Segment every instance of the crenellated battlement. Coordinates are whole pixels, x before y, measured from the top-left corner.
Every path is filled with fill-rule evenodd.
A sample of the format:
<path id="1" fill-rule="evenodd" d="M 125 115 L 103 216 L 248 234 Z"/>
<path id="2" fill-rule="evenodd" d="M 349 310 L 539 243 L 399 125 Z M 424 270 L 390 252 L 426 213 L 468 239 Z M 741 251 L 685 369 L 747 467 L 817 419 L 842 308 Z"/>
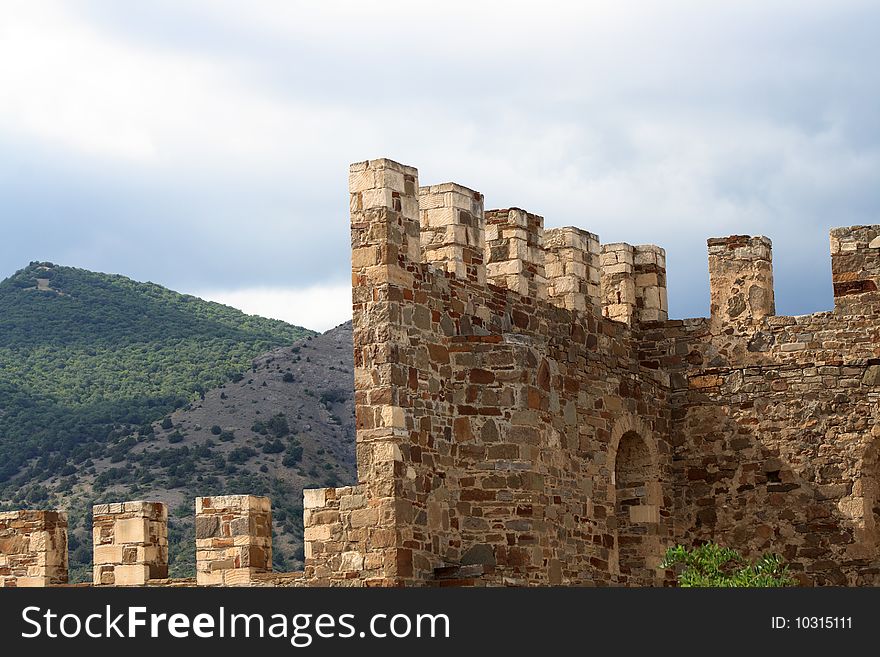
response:
<path id="1" fill-rule="evenodd" d="M 574 226 L 545 230 L 543 216 L 518 208 L 484 210 L 483 194 L 458 183 L 448 183 L 418 187 L 418 170 L 390 160 L 381 159 L 352 164 L 349 179 L 354 232 L 353 267 L 358 281 L 378 280 L 382 277 L 395 277 L 401 284 L 411 282 L 415 264 L 424 263 L 478 287 L 488 284 L 503 288 L 535 302 L 544 302 L 578 312 L 593 312 L 624 323 L 662 321 L 668 317 L 664 249 L 653 245 L 632 246 L 623 244 L 599 245 L 599 236 Z M 416 235 L 420 249 L 416 253 Z"/>

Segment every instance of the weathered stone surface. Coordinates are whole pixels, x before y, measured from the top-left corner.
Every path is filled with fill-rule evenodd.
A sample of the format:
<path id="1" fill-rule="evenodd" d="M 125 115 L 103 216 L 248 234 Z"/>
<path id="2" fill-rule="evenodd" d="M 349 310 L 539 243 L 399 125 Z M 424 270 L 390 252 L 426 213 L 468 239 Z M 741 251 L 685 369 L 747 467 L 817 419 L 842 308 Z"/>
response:
<path id="1" fill-rule="evenodd" d="M 880 365 L 871 365 L 866 369 L 862 379 L 862 383 L 867 386 L 880 386 Z"/>
<path id="2" fill-rule="evenodd" d="M 129 502 L 94 505 L 93 510 L 93 581 L 94 585 L 141 586 L 154 579 L 166 578 L 168 569 L 167 506 L 159 502 L 133 501 Z"/>
<path id="3" fill-rule="evenodd" d="M 248 495 L 202 497 L 196 499 L 196 580 L 199 585 L 212 586 L 239 586 L 248 585 L 254 575 L 272 570 L 271 504 L 268 498 Z"/>
<path id="4" fill-rule="evenodd" d="M 0 587 L 42 587 L 63 584 L 68 580 L 67 529 L 67 513 L 54 511 L 22 510 L 23 511 L 0 512 Z"/>

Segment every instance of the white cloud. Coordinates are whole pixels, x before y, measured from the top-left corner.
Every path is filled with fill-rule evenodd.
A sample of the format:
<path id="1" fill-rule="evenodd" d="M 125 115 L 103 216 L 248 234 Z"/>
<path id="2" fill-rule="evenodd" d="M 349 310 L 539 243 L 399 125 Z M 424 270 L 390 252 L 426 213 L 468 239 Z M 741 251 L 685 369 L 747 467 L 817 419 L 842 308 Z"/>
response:
<path id="1" fill-rule="evenodd" d="M 351 319 L 352 310 L 351 289 L 348 285 L 319 285 L 305 288 L 282 288 L 262 287 L 224 290 L 220 289 L 198 291 L 192 294 L 203 299 L 220 303 L 234 307 L 248 314 L 282 320 L 292 324 L 319 331 L 325 331 Z"/>
<path id="2" fill-rule="evenodd" d="M 873 66 L 880 53 L 874 33 L 878 10 L 862 0 L 705 3 L 699 0 L 531 3 L 453 0 L 444 4 L 340 0 L 312 3 L 265 0 L 157 0 L 153 2 L 9 0 L 0 5 L 0 144 L 15 143 L 0 162 L 1 216 L 42 217 L 40 243 L 25 228 L 7 232 L 0 247 L 0 267 L 13 270 L 24 253 L 71 254 L 100 269 L 131 261 L 130 271 L 185 289 L 285 288 L 339 279 L 348 271 L 346 168 L 350 161 L 387 156 L 419 167 L 422 184 L 455 180 L 485 193 L 488 207 L 518 205 L 544 215 L 548 226 L 574 224 L 599 233 L 603 241 L 655 242 L 668 249 L 672 314 L 691 315 L 706 312 L 705 238 L 735 232 L 768 233 L 776 242 L 778 281 L 806 281 L 790 305 L 777 293 L 780 307 L 809 311 L 828 304 L 811 293 L 829 277 L 814 264 L 827 245 L 827 227 L 879 220 L 880 138 L 875 121 L 880 95 Z M 247 280 L 236 280 L 234 263 L 259 256 L 259 267 L 247 267 Z M 4 166 L 18 178 L 4 187 Z"/>
<path id="3" fill-rule="evenodd" d="M 0 132 L 32 139 L 85 156 L 161 168 L 174 167 L 194 179 L 216 170 L 236 170 L 243 179 L 257 166 L 265 169 L 303 159 L 303 153 L 315 153 L 340 123 L 340 109 L 292 99 L 281 101 L 251 84 L 247 65 L 235 52 L 203 54 L 159 45 L 152 46 L 100 28 L 73 11 L 72 3 L 39 1 L 4 3 L 0 12 Z"/>

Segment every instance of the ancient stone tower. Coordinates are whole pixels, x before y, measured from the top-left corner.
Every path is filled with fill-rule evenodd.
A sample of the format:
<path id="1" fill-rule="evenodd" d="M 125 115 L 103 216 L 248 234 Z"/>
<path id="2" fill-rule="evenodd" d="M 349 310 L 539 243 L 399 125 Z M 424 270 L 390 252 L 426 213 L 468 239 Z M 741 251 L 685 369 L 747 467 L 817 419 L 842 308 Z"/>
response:
<path id="1" fill-rule="evenodd" d="M 776 317 L 770 239 L 737 235 L 708 240 L 711 317 L 668 320 L 665 251 L 656 245 L 603 244 L 596 235 L 577 228 L 544 229 L 542 216 L 519 208 L 485 210 L 482 194 L 454 182 L 420 187 L 417 170 L 383 158 L 350 166 L 350 193 L 358 485 L 304 491 L 305 571 L 271 574 L 270 504 L 262 497 L 203 498 L 198 504 L 198 584 L 391 586 L 416 585 L 662 585 L 670 576 L 657 568 L 666 546 L 714 540 L 747 553 L 781 552 L 803 584 L 879 585 L 880 577 L 880 227 L 876 225 L 833 229 L 830 239 L 835 309 L 802 317 Z M 162 585 L 164 547 L 163 509 L 129 503 L 95 510 L 107 528 L 97 584 L 121 575 Z M 6 513 L 0 519 L 1 558 L 35 577 L 29 583 L 58 583 L 62 538 L 56 516 L 19 521 Z M 35 531 L 55 531 L 42 571 L 27 553 L 33 543 L 14 538 Z M 134 517 L 140 534 L 120 529 Z"/>

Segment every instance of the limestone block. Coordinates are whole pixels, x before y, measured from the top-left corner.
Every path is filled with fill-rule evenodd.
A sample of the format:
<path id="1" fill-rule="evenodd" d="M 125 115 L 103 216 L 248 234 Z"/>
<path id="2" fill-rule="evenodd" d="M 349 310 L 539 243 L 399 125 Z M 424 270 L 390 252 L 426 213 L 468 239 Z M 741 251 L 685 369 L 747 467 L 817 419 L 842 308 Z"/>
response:
<path id="1" fill-rule="evenodd" d="M 608 275 L 619 274 L 632 274 L 632 265 L 628 263 L 623 262 L 618 264 L 610 265 L 604 268 L 604 273 Z"/>
<path id="2" fill-rule="evenodd" d="M 381 411 L 383 426 L 397 428 L 406 428 L 406 417 L 403 409 L 395 406 L 384 406 Z"/>
<path id="3" fill-rule="evenodd" d="M 308 509 L 319 508 L 325 506 L 326 500 L 326 489 L 303 489 L 303 505 L 304 509 Z"/>
<path id="4" fill-rule="evenodd" d="M 880 386 L 880 365 L 872 365 L 867 367 L 862 378 L 863 385 L 870 386 Z"/>
<path id="5" fill-rule="evenodd" d="M 359 552 L 349 551 L 341 554 L 342 559 L 340 569 L 344 571 L 360 571 L 364 565 L 364 555 Z"/>
<path id="6" fill-rule="evenodd" d="M 130 518 L 117 521 L 115 528 L 115 538 L 116 542 L 121 544 L 128 543 L 145 543 L 149 534 L 148 521 L 144 518 Z"/>

